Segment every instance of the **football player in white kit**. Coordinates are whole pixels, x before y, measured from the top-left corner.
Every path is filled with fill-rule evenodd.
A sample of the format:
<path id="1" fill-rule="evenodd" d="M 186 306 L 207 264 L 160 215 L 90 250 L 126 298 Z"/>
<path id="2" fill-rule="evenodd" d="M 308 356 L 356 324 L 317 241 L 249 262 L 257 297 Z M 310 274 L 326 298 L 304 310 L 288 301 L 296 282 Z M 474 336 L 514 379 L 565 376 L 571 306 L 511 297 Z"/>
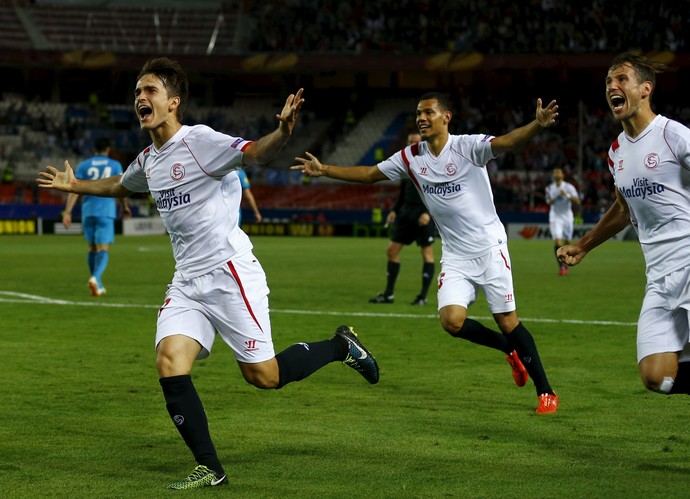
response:
<path id="1" fill-rule="evenodd" d="M 407 177 L 414 183 L 437 226 L 442 240 L 441 272 L 438 277 L 438 306 L 441 325 L 449 334 L 504 352 L 511 366 L 516 384 L 524 387 L 529 375 L 534 381 L 538 398 L 537 414 L 556 412 L 559 402 L 547 379 L 533 337 L 517 317 L 507 236 L 495 208 L 489 179 L 485 165 L 498 154 L 521 147 L 544 128 L 554 124 L 557 116 L 557 103 L 553 101 L 544 108 L 540 98 L 537 104 L 535 120 L 500 137 L 488 135 L 449 135 L 449 124 L 452 118 L 451 104 L 442 93 L 431 92 L 422 96 L 418 104 L 416 122 L 423 141 L 407 147 L 375 166 L 340 166 L 324 165 L 313 155 L 306 153 L 309 158 L 295 158 L 300 164 L 291 167 L 311 176 L 324 176 L 353 182 L 370 183 Z M 483 290 L 494 318 L 503 334 L 491 330 L 467 316 L 467 308 L 476 298 L 478 289 Z"/>
<path id="2" fill-rule="evenodd" d="M 562 261 L 575 266 L 592 250 L 631 224 L 636 230 L 645 260 L 647 285 L 637 326 L 637 360 L 642 381 L 647 389 L 664 394 L 690 393 L 690 245 L 687 238 L 690 233 L 690 130 L 682 124 L 652 112 L 651 100 L 656 83 L 656 73 L 663 71 L 666 66 L 631 53 L 623 53 L 614 59 L 606 77 L 606 98 L 614 118 L 621 123 L 623 130 L 609 149 L 608 164 L 616 185 L 616 200 L 595 227 L 574 244 L 559 248 L 558 254 Z"/>
<path id="3" fill-rule="evenodd" d="M 562 246 L 569 243 L 573 235 L 574 219 L 572 205 L 580 203 L 579 195 L 575 186 L 564 180 L 564 173 L 562 168 L 558 167 L 553 169 L 552 176 L 553 182 L 548 185 L 545 190 L 546 203 L 550 206 L 549 215 L 549 222 L 551 235 L 554 242 L 554 253 L 559 264 L 559 275 L 567 275 L 568 271 L 568 266 L 559 260 L 557 254 L 557 250 Z"/>
<path id="4" fill-rule="evenodd" d="M 167 58 L 148 60 L 139 74 L 134 95 L 134 106 L 142 129 L 148 131 L 153 143 L 137 156 L 123 175 L 92 181 L 77 180 L 67 161 L 63 172 L 51 166 L 36 179 L 39 186 L 81 194 L 117 197 L 148 191 L 152 194 L 170 237 L 176 264 L 175 273 L 157 317 L 156 364 L 169 415 L 199 464 L 186 479 L 168 485 L 175 490 L 226 484 L 227 479 L 210 436 L 206 415 L 190 375 L 194 361 L 209 356 L 217 333 L 230 346 L 246 381 L 260 388 L 275 389 L 304 378 L 330 362 L 341 361 L 356 370 L 370 383 L 375 384 L 379 378 L 378 364 L 348 326 L 339 326 L 330 340 L 296 344 L 275 355 L 272 339 L 268 300 L 269 289 L 263 269 L 252 252 L 252 243 L 237 224 L 242 190 L 238 176 L 231 172 L 248 165 L 265 164 L 275 155 L 290 137 L 303 101 L 302 89 L 288 97 L 280 114 L 276 115 L 279 125 L 275 131 L 254 142 L 219 133 L 204 125 L 182 126 L 182 113 L 188 97 L 188 79 L 178 63 Z"/>

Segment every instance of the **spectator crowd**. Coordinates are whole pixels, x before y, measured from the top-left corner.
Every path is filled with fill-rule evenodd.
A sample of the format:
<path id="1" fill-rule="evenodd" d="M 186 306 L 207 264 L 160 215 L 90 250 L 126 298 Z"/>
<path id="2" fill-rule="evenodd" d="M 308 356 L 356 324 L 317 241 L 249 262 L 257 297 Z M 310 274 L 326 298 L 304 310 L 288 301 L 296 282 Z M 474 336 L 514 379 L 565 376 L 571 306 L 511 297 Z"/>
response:
<path id="1" fill-rule="evenodd" d="M 623 3 L 613 0 L 526 0 L 517 2 L 504 0 L 451 0 L 444 2 L 424 0 L 282 0 L 275 2 L 253 2 L 251 14 L 246 20 L 252 23 L 248 48 L 257 51 L 334 52 L 356 53 L 387 52 L 407 54 L 446 51 L 476 51 L 489 54 L 619 52 L 635 48 L 647 51 L 681 51 L 690 49 L 687 29 L 690 13 L 686 2 L 665 0 L 655 2 L 633 0 Z"/>

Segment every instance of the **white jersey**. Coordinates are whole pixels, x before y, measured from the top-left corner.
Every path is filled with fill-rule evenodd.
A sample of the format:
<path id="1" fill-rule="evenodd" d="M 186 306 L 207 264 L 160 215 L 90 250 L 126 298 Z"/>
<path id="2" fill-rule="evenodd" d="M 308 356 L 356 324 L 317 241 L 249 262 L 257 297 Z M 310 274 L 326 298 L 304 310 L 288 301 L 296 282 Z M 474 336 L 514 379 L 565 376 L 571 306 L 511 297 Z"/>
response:
<path id="1" fill-rule="evenodd" d="M 443 259 L 457 258 L 466 259 L 484 255 L 497 246 L 506 243 L 507 237 L 504 226 L 498 217 L 493 201 L 491 186 L 485 165 L 494 157 L 491 146 L 492 135 L 452 135 L 437 158 L 431 153 L 427 143 L 423 142 L 406 147 L 378 165 L 382 173 L 392 180 L 409 177 L 416 187 L 432 218 L 436 221 L 441 236 Z"/>
<path id="2" fill-rule="evenodd" d="M 550 222 L 560 221 L 571 222 L 575 219 L 572 210 L 572 203 L 571 199 L 575 198 L 579 199 L 579 195 L 575 187 L 570 183 L 563 181 L 559 186 L 555 181 L 548 185 L 545 191 L 546 198 L 550 205 L 549 218 Z"/>
<path id="3" fill-rule="evenodd" d="M 210 272 L 235 255 L 251 250 L 252 246 L 248 236 L 237 226 L 242 190 L 238 176 L 230 173 L 242 167 L 243 150 L 252 142 L 217 132 L 204 125 L 183 126 L 176 134 L 159 149 L 151 145 L 138 155 L 125 171 L 121 179 L 122 185 L 132 192 L 151 192 L 171 240 L 177 271 L 183 278 L 188 279 Z"/>
<path id="4" fill-rule="evenodd" d="M 690 233 L 690 129 L 659 114 L 639 136 L 633 139 L 622 132 L 610 148 L 608 164 L 618 190 L 630 208 L 632 224 L 637 232 L 646 263 L 647 280 L 654 280 L 690 265 L 690 245 L 687 238 Z"/>

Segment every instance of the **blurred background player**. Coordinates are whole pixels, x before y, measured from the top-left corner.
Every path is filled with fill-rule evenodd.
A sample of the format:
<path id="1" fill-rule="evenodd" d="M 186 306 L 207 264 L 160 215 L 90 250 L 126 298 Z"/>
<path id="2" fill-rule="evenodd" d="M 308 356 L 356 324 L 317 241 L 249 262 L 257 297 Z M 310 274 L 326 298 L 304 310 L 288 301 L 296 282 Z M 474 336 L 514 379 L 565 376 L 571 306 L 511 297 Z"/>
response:
<path id="1" fill-rule="evenodd" d="M 562 246 L 569 243 L 572 238 L 574 225 L 573 204 L 577 205 L 581 202 L 576 188 L 571 183 L 564 181 L 564 173 L 562 168 L 558 167 L 553 169 L 553 182 L 546 187 L 545 194 L 546 203 L 550 206 L 549 215 L 549 220 L 550 230 L 554 244 L 554 253 L 559 266 L 559 275 L 566 275 L 569 267 L 558 259 L 557 251 Z"/>
<path id="2" fill-rule="evenodd" d="M 92 296 L 98 297 L 106 293 L 101 277 L 107 267 L 109 258 L 109 245 L 114 242 L 114 222 L 117 215 L 117 201 L 111 198 L 85 195 L 82 200 L 81 215 L 83 234 L 89 246 L 87 260 L 90 276 L 88 283 Z M 95 155 L 79 164 L 75 173 L 76 178 L 86 180 L 95 180 L 123 174 L 123 169 L 121 163 L 108 157 L 110 150 L 110 142 L 106 137 L 97 138 L 94 144 Z M 71 212 L 80 196 L 71 192 L 68 196 L 62 222 L 65 227 L 69 228 L 72 222 Z M 132 215 L 126 198 L 120 198 L 123 218 L 128 218 Z"/>
<path id="3" fill-rule="evenodd" d="M 394 303 L 394 288 L 401 267 L 400 258 L 400 253 L 403 247 L 415 241 L 420 248 L 423 262 L 421 290 L 411 305 L 427 305 L 426 296 L 435 272 L 433 245 L 435 238 L 436 228 L 414 184 L 409 179 L 402 179 L 400 187 L 400 191 L 397 201 L 387 216 L 386 225 L 395 224 L 392 236 L 386 251 L 388 260 L 387 265 L 387 278 L 385 290 L 368 301 L 372 303 Z M 421 135 L 417 133 L 409 133 L 407 140 L 407 146 L 421 142 Z"/>
<path id="4" fill-rule="evenodd" d="M 242 189 L 243 196 L 249 204 L 254 214 L 256 224 L 262 222 L 262 216 L 259 210 L 254 196 L 250 188 L 251 184 L 249 179 L 244 169 L 238 169 L 236 171 L 239 178 Z M 240 208 L 240 213 L 238 221 L 238 224 L 241 224 L 242 218 L 242 213 Z"/>

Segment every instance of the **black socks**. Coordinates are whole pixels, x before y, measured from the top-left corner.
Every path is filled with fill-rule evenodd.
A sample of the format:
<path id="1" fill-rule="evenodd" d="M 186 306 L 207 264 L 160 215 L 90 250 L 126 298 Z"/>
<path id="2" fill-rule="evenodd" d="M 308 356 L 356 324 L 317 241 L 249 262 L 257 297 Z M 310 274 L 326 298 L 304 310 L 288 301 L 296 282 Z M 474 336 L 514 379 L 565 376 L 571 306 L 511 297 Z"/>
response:
<path id="1" fill-rule="evenodd" d="M 678 366 L 678 370 L 670 394 L 675 394 L 679 393 L 686 394 L 690 394 L 690 362 L 679 362 Z"/>
<path id="2" fill-rule="evenodd" d="M 500 350 L 506 354 L 510 354 L 515 349 L 533 381 L 538 395 L 547 393 L 553 395 L 553 391 L 548 381 L 539 356 L 533 337 L 521 322 L 508 334 L 501 334 L 486 327 L 477 321 L 467 318 L 459 331 L 451 336 L 465 339 L 477 344 Z M 690 372 L 688 372 L 688 384 L 690 389 Z M 687 370 L 690 371 L 690 363 Z"/>
<path id="3" fill-rule="evenodd" d="M 529 375 L 532 379 L 535 385 L 538 395 L 547 393 L 553 395 L 553 391 L 548 381 L 539 356 L 533 337 L 525 327 L 520 322 L 513 330 L 512 332 L 506 335 L 509 342 L 512 346 L 511 350 L 516 350 Z"/>
<path id="4" fill-rule="evenodd" d="M 426 298 L 429 288 L 434 276 L 435 272 L 435 264 L 432 262 L 424 262 L 422 270 L 422 289 L 419 296 L 424 299 Z"/>
<path id="5" fill-rule="evenodd" d="M 468 340 L 474 343 L 496 349 L 508 354 L 514 349 L 508 340 L 504 335 L 490 329 L 479 322 L 470 318 L 466 318 L 462 327 L 457 333 L 451 334 L 452 336 Z"/>
<path id="6" fill-rule="evenodd" d="M 397 278 L 400 270 L 401 264 L 396 262 L 388 261 L 387 264 L 387 277 L 386 288 L 384 292 L 384 296 L 390 296 L 394 294 L 394 289 Z"/>
<path id="7" fill-rule="evenodd" d="M 290 382 L 302 380 L 330 362 L 344 359 L 347 353 L 347 344 L 336 337 L 335 338 L 318 342 L 310 343 L 298 343 L 291 346 L 276 355 L 279 369 L 279 384 L 277 388 L 281 388 Z"/>
<path id="8" fill-rule="evenodd" d="M 221 475 L 225 473 L 218 459 L 215 448 L 211 439 L 205 412 L 189 374 L 162 378 L 159 380 L 166 402 L 166 406 L 172 420 L 185 442 L 192 452 L 198 464 L 204 465 Z"/>

